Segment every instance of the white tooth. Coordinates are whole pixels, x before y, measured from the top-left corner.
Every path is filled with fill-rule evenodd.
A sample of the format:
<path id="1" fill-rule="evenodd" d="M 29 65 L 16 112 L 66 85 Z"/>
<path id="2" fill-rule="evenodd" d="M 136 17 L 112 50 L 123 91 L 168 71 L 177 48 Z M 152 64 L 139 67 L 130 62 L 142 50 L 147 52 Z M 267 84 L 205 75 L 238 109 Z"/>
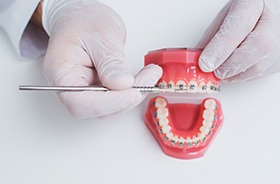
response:
<path id="1" fill-rule="evenodd" d="M 167 87 L 167 83 L 165 81 L 161 81 L 163 82 L 160 82 L 158 86 L 160 87 L 158 88 L 166 88 Z"/>
<path id="2" fill-rule="evenodd" d="M 168 118 L 160 118 L 159 120 L 159 124 L 160 126 L 164 126 L 169 124 L 169 122 Z"/>
<path id="3" fill-rule="evenodd" d="M 163 126 L 162 127 L 162 132 L 165 134 L 171 131 L 171 127 L 167 125 Z"/>
<path id="4" fill-rule="evenodd" d="M 207 93 L 209 94 L 213 93 L 213 90 L 211 88 L 213 85 L 211 81 L 210 80 L 207 84 Z"/>
<path id="5" fill-rule="evenodd" d="M 192 145 L 192 139 L 189 137 L 187 137 L 186 142 L 187 145 Z"/>
<path id="6" fill-rule="evenodd" d="M 173 142 L 175 143 L 179 142 L 177 141 L 179 140 L 177 135 L 175 135 L 172 139 Z"/>
<path id="7" fill-rule="evenodd" d="M 167 118 L 169 114 L 168 109 L 164 107 L 159 107 L 157 110 L 157 117 L 158 119 Z"/>
<path id="8" fill-rule="evenodd" d="M 190 93 L 197 93 L 198 91 L 198 85 L 196 81 L 190 81 L 188 84 L 188 88 Z"/>
<path id="9" fill-rule="evenodd" d="M 186 140 L 182 137 L 180 137 L 179 142 L 182 144 L 184 144 Z"/>
<path id="10" fill-rule="evenodd" d="M 203 127 L 200 127 L 199 131 L 202 133 L 204 133 L 209 129 L 205 126 L 201 126 Z"/>
<path id="11" fill-rule="evenodd" d="M 206 100 L 204 105 L 206 109 L 213 110 L 217 109 L 216 108 L 216 101 L 213 99 L 209 99 L 207 100 Z"/>
<path id="12" fill-rule="evenodd" d="M 161 98 L 157 98 L 155 102 L 155 107 L 157 108 L 161 107 L 165 107 L 167 104 L 165 99 Z"/>
<path id="13" fill-rule="evenodd" d="M 203 114 L 203 118 L 204 120 L 208 120 L 213 121 L 214 119 L 215 114 L 213 110 L 204 110 Z"/>
<path id="14" fill-rule="evenodd" d="M 205 82 L 201 82 L 199 85 L 198 90 L 199 93 L 206 93 L 207 91 Z"/>
<path id="15" fill-rule="evenodd" d="M 203 120 L 202 124 L 206 127 L 210 128 L 212 125 L 212 121 L 208 120 Z"/>
<path id="16" fill-rule="evenodd" d="M 201 133 L 198 135 L 198 139 L 202 141 L 205 139 L 206 135 L 207 134 Z"/>
<path id="17" fill-rule="evenodd" d="M 198 137 L 194 136 L 192 139 L 193 143 L 198 143 L 199 139 Z"/>
<path id="18" fill-rule="evenodd" d="M 172 140 L 173 136 L 173 133 L 172 132 L 168 132 L 166 135 L 166 137 L 170 140 Z"/>
<path id="19" fill-rule="evenodd" d="M 186 82 L 183 80 L 178 80 L 176 83 L 176 89 L 186 89 Z"/>
<path id="20" fill-rule="evenodd" d="M 217 90 L 213 90 L 213 94 L 214 92 L 215 94 L 219 92 L 218 89 L 219 88 L 217 84 L 216 86 L 214 83 L 213 87 Z"/>
<path id="21" fill-rule="evenodd" d="M 168 86 L 168 88 L 174 88 L 175 84 L 174 81 L 169 81 Z"/>
<path id="22" fill-rule="evenodd" d="M 216 84 L 215 86 L 217 90 L 218 93 L 220 90 L 220 84 Z"/>
<path id="23" fill-rule="evenodd" d="M 206 134 L 205 135 L 209 133 L 210 129 L 206 126 L 202 126 L 201 128 L 200 126 L 200 131 L 202 134 Z"/>

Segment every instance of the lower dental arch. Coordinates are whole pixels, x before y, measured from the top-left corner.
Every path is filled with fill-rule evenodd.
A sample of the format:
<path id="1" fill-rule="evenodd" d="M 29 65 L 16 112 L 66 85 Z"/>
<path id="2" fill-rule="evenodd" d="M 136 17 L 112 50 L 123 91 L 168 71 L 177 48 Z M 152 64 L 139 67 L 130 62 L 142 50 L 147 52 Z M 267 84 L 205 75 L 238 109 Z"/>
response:
<path id="1" fill-rule="evenodd" d="M 209 99 L 205 100 L 203 106 L 204 110 L 202 114 L 202 122 L 195 122 L 201 124 L 200 129 L 199 127 L 199 132 L 193 135 L 179 135 L 175 134 L 172 130 L 173 130 L 169 117 L 169 111 L 167 107 L 167 101 L 162 97 L 157 97 L 154 103 L 153 104 L 156 110 L 154 113 L 154 115 L 157 120 L 156 124 L 159 131 L 163 136 L 163 139 L 164 137 L 166 143 L 170 144 L 175 147 L 187 148 L 192 148 L 205 143 L 215 127 L 216 122 L 218 118 L 216 114 L 217 110 L 218 110 L 218 106 L 215 100 L 213 99 Z"/>

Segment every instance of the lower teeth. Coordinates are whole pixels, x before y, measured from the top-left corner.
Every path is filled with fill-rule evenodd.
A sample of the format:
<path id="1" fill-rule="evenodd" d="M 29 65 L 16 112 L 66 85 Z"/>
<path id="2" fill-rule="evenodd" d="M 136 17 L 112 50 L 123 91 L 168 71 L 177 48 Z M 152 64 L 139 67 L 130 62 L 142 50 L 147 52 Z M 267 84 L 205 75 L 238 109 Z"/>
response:
<path id="1" fill-rule="evenodd" d="M 167 105 L 167 101 L 163 98 L 157 98 L 153 104 L 153 106 L 155 106 L 157 110 L 154 114 L 154 115 L 157 119 L 156 125 L 157 125 L 159 133 L 163 135 L 165 137 L 162 137 L 165 141 L 178 146 L 183 147 L 184 145 L 188 147 L 194 146 L 198 146 L 200 143 L 205 142 L 207 141 L 207 137 L 211 135 L 213 130 L 216 126 L 215 122 L 218 118 L 217 114 L 215 114 L 215 110 L 218 109 L 218 106 L 213 99 L 209 99 L 205 101 L 203 105 L 205 109 L 203 115 L 204 114 L 205 118 L 203 118 L 202 125 L 200 128 L 200 133 L 192 138 L 188 137 L 189 138 L 180 137 L 179 139 L 178 135 L 174 135 L 171 130 L 171 125 L 169 125 L 169 121 L 168 116 L 169 111 Z"/>

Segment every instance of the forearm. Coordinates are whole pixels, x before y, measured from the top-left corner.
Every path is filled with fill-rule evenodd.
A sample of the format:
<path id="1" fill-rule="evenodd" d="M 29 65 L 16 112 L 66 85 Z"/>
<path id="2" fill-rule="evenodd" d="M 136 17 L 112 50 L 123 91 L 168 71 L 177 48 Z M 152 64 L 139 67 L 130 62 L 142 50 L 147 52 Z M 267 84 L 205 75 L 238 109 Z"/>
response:
<path id="1" fill-rule="evenodd" d="M 42 4 L 44 0 L 41 0 L 36 9 L 33 15 L 32 14 L 31 22 L 38 26 L 42 28 Z"/>

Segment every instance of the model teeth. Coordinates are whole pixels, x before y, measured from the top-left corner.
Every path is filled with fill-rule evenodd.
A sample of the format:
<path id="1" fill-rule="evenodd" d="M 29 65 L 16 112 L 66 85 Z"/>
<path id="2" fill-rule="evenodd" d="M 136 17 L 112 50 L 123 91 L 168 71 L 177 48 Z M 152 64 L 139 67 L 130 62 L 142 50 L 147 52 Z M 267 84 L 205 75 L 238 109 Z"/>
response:
<path id="1" fill-rule="evenodd" d="M 184 144 L 186 140 L 182 137 L 180 137 L 179 142 L 180 145 L 182 146 Z"/>
<path id="2" fill-rule="evenodd" d="M 176 88 L 182 90 L 187 89 L 186 84 L 187 83 L 183 80 L 178 80 L 176 84 Z"/>
<path id="3" fill-rule="evenodd" d="M 209 90 L 212 92 L 210 93 L 217 93 L 221 90 L 220 89 L 217 85 L 212 84 Z"/>
<path id="4" fill-rule="evenodd" d="M 203 115 L 204 120 L 212 120 L 210 121 L 214 120 L 215 113 L 213 112 L 215 111 L 209 110 L 204 110 Z"/>
<path id="5" fill-rule="evenodd" d="M 169 124 L 169 122 L 168 118 L 162 118 L 160 119 L 159 120 L 159 126 L 164 126 Z"/>
<path id="6" fill-rule="evenodd" d="M 212 89 L 213 85 L 211 81 L 210 80 L 207 84 L 207 93 L 209 94 L 213 93 L 213 89 L 212 91 L 213 87 Z"/>
<path id="7" fill-rule="evenodd" d="M 176 135 L 171 138 L 173 139 L 171 139 L 173 144 L 176 144 L 179 140 L 178 136 Z"/>
<path id="8" fill-rule="evenodd" d="M 196 81 L 190 81 L 188 84 L 188 88 L 190 93 L 197 93 L 198 91 L 198 85 Z"/>
<path id="9" fill-rule="evenodd" d="M 195 136 L 192 138 L 192 142 L 195 144 L 193 145 L 197 145 L 199 142 L 199 138 Z"/>
<path id="10" fill-rule="evenodd" d="M 158 119 L 167 118 L 169 113 L 167 108 L 163 107 L 159 107 L 157 110 L 157 117 Z"/>
<path id="11" fill-rule="evenodd" d="M 166 86 L 169 88 L 174 88 L 175 84 L 174 81 L 169 81 L 168 85 Z"/>
<path id="12" fill-rule="evenodd" d="M 167 125 L 163 125 L 165 126 L 162 126 L 162 133 L 166 134 L 167 133 L 171 131 L 171 127 Z"/>
<path id="13" fill-rule="evenodd" d="M 158 88 L 164 88 L 168 85 L 167 84 L 165 81 L 161 81 L 163 82 L 160 82 L 158 86 L 160 87 Z"/>
<path id="14" fill-rule="evenodd" d="M 196 135 L 191 135 L 191 138 L 189 137 L 186 138 L 182 136 L 177 135 L 172 132 L 172 127 L 170 124 L 170 119 L 168 118 L 169 114 L 169 111 L 167 107 L 167 102 L 164 98 L 160 97 L 159 97 L 155 100 L 154 104 L 156 111 L 155 113 L 158 120 L 157 123 L 158 129 L 160 133 L 164 135 L 163 139 L 168 142 L 175 146 L 175 145 L 180 146 L 186 146 L 190 148 L 194 147 L 192 146 L 197 146 L 201 143 L 206 142 L 208 138 L 212 133 L 214 128 L 215 128 L 215 124 L 213 122 L 217 120 L 218 116 L 215 113 L 218 107 L 216 101 L 213 99 L 209 99 L 204 102 L 203 106 L 205 109 L 203 112 L 202 117 L 203 119 L 201 123 L 202 124 L 198 131 Z"/>
<path id="15" fill-rule="evenodd" d="M 212 121 L 208 120 L 203 120 L 202 124 L 206 127 L 211 127 L 212 125 Z"/>
<path id="16" fill-rule="evenodd" d="M 202 133 L 200 133 L 198 137 L 199 140 L 201 141 L 205 141 L 206 137 L 206 134 Z"/>
<path id="17" fill-rule="evenodd" d="M 162 98 L 157 98 L 155 102 L 155 107 L 157 108 L 161 107 L 165 107 L 167 105 L 166 101 Z"/>
<path id="18" fill-rule="evenodd" d="M 215 93 L 216 93 L 221 90 L 220 89 L 218 86 L 210 81 L 206 84 L 203 82 L 198 83 L 198 82 L 194 80 L 187 82 L 186 82 L 183 80 L 178 80 L 175 84 L 175 82 L 171 80 L 172 81 L 167 82 L 163 80 L 158 85 L 159 88 L 166 89 L 175 89 L 175 92 L 179 92 L 186 93 L 184 92 L 191 93 L 210 93 L 208 94 Z"/>
<path id="19" fill-rule="evenodd" d="M 170 140 L 172 140 L 173 136 L 174 136 L 172 132 L 168 132 L 166 135 L 166 137 Z"/>
<path id="20" fill-rule="evenodd" d="M 206 93 L 207 91 L 207 87 L 205 83 L 203 82 L 202 81 L 199 85 L 198 90 L 199 93 Z"/>
<path id="21" fill-rule="evenodd" d="M 206 135 L 207 133 L 208 135 L 209 129 L 210 131 L 209 127 L 205 126 L 202 126 L 200 129 L 200 131 L 201 133 Z"/>
<path id="22" fill-rule="evenodd" d="M 186 144 L 189 146 L 193 145 L 192 144 L 192 140 L 189 136 L 186 140 Z"/>
<path id="23" fill-rule="evenodd" d="M 205 105 L 204 103 L 205 108 L 211 110 L 215 110 L 216 108 L 216 101 L 213 99 L 208 99 L 207 101 L 206 99 Z"/>

